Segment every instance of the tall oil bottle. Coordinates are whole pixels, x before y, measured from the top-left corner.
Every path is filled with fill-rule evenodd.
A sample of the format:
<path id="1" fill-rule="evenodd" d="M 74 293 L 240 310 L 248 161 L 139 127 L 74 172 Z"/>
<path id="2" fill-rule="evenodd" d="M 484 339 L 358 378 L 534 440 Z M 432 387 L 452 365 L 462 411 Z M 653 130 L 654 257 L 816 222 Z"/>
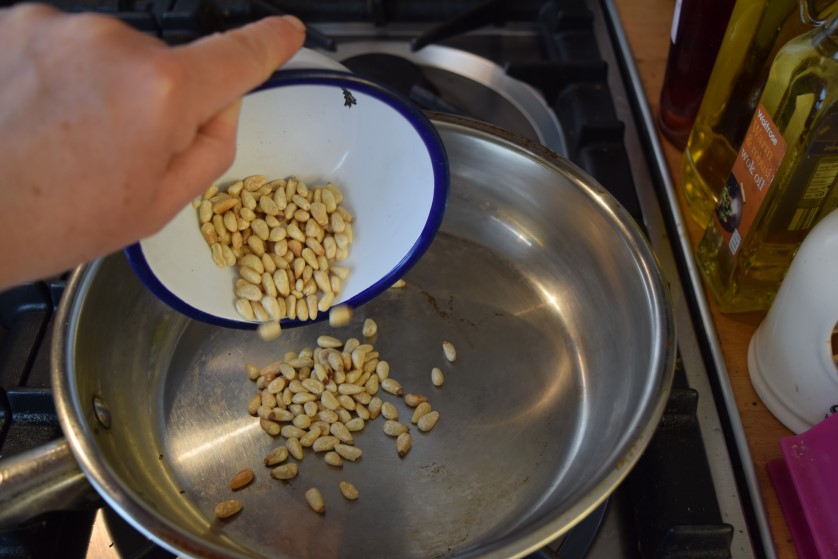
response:
<path id="1" fill-rule="evenodd" d="M 838 92 L 838 16 L 832 16 L 825 25 L 790 41 L 777 53 L 762 94 L 724 186 L 696 255 L 699 269 L 723 313 L 768 309 L 798 248 L 808 232 L 823 217 L 838 206 Z"/>
<path id="2" fill-rule="evenodd" d="M 838 2 L 830 0 L 737 0 L 682 158 L 681 178 L 690 215 L 702 226 L 707 225 L 755 110 L 776 52 L 789 40 L 823 23 L 828 16 L 838 10 Z"/>

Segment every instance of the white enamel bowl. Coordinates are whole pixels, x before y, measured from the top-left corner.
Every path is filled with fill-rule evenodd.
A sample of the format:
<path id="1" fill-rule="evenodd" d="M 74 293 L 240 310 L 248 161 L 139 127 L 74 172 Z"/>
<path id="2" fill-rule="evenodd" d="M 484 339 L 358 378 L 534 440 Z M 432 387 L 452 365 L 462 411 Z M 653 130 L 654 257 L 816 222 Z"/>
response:
<path id="1" fill-rule="evenodd" d="M 336 302 L 356 307 L 376 296 L 402 276 L 425 253 L 442 221 L 449 190 L 448 162 L 439 134 L 421 110 L 392 89 L 353 74 L 333 70 L 313 69 L 292 69 L 278 72 L 270 81 L 244 98 L 238 133 L 237 155 L 233 165 L 216 183 L 223 188 L 238 179 L 261 173 L 270 179 L 296 176 L 310 186 L 332 181 L 341 188 L 345 197 L 343 204 L 353 215 L 353 241 L 348 259 L 341 263 L 351 271 Z M 237 276 L 236 268 L 219 269 L 211 259 L 210 250 L 200 233 L 197 212 L 190 204 L 160 232 L 126 249 L 131 265 L 149 289 L 175 309 L 195 319 L 230 327 L 256 327 L 255 323 L 246 322 L 235 309 L 234 283 Z M 293 326 L 299 322 L 285 319 L 282 326 Z M 347 94 L 356 101 L 348 105 Z"/>

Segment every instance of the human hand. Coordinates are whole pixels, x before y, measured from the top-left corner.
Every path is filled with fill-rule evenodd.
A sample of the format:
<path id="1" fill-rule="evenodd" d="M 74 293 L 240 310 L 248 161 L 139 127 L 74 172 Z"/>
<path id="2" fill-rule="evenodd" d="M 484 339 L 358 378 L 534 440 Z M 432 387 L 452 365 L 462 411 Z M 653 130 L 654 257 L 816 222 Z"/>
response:
<path id="1" fill-rule="evenodd" d="M 223 34 L 216 34 L 183 46 L 171 47 L 110 17 L 91 14 L 65 14 L 43 5 L 22 5 L 0 11 L 0 116 L 0 224 L 0 290 L 18 282 L 54 274 L 123 247 L 160 229 L 189 201 L 202 192 L 230 166 L 235 156 L 235 137 L 241 96 L 262 82 L 301 47 L 305 36 L 303 24 L 293 17 L 271 17 Z"/>

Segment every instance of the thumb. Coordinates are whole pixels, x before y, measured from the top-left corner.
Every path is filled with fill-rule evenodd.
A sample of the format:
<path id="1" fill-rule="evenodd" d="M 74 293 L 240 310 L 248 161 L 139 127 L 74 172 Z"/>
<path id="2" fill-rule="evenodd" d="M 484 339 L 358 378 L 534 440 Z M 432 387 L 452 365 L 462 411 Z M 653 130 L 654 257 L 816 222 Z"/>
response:
<path id="1" fill-rule="evenodd" d="M 187 79 L 183 81 L 195 89 L 192 99 L 199 103 L 197 110 L 202 119 L 207 119 L 226 108 L 237 99 L 264 81 L 280 66 L 289 60 L 301 47 L 305 38 L 305 25 L 294 16 L 272 16 L 230 31 L 209 36 L 174 50 Z"/>

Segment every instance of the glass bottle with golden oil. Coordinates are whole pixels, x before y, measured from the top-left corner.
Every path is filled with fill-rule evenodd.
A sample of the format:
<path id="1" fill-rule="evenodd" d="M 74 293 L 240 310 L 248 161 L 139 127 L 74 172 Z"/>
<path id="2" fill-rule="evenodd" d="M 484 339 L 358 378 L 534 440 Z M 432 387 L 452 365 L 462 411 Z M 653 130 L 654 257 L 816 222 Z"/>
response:
<path id="1" fill-rule="evenodd" d="M 768 309 L 798 248 L 808 232 L 823 217 L 838 206 L 838 55 L 838 15 L 834 15 L 823 26 L 790 41 L 778 52 L 771 67 L 766 85 L 696 254 L 697 261 L 706 283 L 723 313 Z"/>
<path id="2" fill-rule="evenodd" d="M 823 23 L 830 14 L 838 11 L 838 0 L 737 0 L 704 95 L 687 143 L 682 161 L 681 176 L 689 213 L 701 226 L 705 226 L 709 220 L 754 112 L 775 54 L 787 41 Z"/>

